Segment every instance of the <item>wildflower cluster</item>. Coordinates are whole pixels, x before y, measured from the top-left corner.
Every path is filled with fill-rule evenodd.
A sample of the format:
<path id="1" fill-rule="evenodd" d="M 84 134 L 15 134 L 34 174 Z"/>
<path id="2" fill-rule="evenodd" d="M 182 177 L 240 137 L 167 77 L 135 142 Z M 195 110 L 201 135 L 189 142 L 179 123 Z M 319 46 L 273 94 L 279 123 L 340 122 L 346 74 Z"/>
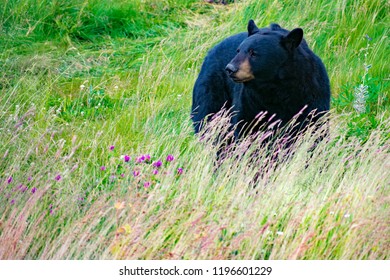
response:
<path id="1" fill-rule="evenodd" d="M 111 171 L 110 175 L 111 181 L 126 179 L 134 183 L 139 187 L 146 189 L 153 187 L 159 183 L 164 176 L 174 176 L 178 177 L 183 174 L 183 167 L 178 167 L 175 163 L 175 155 L 169 154 L 162 158 L 153 157 L 151 154 L 143 154 L 136 156 L 132 156 L 128 154 L 119 155 L 119 160 L 115 160 L 116 164 L 113 173 L 112 169 L 108 170 L 106 166 L 100 166 L 101 171 Z M 114 151 L 115 147 L 113 145 L 108 148 L 110 152 Z"/>
<path id="2" fill-rule="evenodd" d="M 133 156 L 128 154 L 116 155 L 115 145 L 108 146 L 109 158 L 107 164 L 98 165 L 98 170 L 95 187 L 109 191 L 117 186 L 135 187 L 139 190 L 148 190 L 157 187 L 165 177 L 172 177 L 178 179 L 183 173 L 183 167 L 177 165 L 175 155 L 169 154 L 160 158 L 147 154 L 142 154 L 137 156 Z M 0 181 L 0 194 L 6 204 L 10 207 L 20 207 L 32 197 L 39 199 L 46 193 L 43 186 L 32 175 L 21 178 L 19 178 L 13 174 L 9 174 Z M 51 185 L 61 185 L 71 172 L 63 171 L 57 171 L 54 173 L 48 173 L 47 182 Z M 44 208 L 46 209 L 49 216 L 55 215 L 59 208 L 53 197 L 46 201 Z M 80 194 L 75 198 L 75 202 L 79 205 L 83 205 L 88 194 Z"/>
<path id="3" fill-rule="evenodd" d="M 26 178 L 14 178 L 12 175 L 6 178 L 4 187 L 0 189 L 0 196 L 4 197 L 9 205 L 13 206 L 18 207 L 28 200 L 32 197 L 38 195 L 39 188 L 35 186 L 35 182 L 33 182 L 33 177 L 29 176 Z M 51 180 L 59 182 L 62 178 L 60 174 L 55 175 L 57 176 L 51 178 Z M 54 212 L 53 204 L 49 204 L 48 213 L 52 215 Z"/>

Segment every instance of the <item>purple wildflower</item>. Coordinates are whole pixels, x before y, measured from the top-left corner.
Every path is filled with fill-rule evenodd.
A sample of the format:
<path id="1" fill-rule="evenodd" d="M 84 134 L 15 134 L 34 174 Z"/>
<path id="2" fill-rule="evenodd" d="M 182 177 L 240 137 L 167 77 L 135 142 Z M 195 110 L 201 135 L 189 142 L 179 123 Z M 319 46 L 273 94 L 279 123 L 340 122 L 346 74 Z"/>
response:
<path id="1" fill-rule="evenodd" d="M 7 181 L 8 185 L 9 184 L 13 181 L 13 177 L 11 176 L 10 176 Z"/>
<path id="2" fill-rule="evenodd" d="M 112 145 L 109 147 L 110 151 L 113 151 L 115 147 L 115 146 Z"/>
<path id="3" fill-rule="evenodd" d="M 146 156 L 142 155 L 136 158 L 136 163 L 140 163 L 144 162 L 146 158 L 144 157 Z"/>
<path id="4" fill-rule="evenodd" d="M 115 175 L 111 175 L 109 179 L 110 183 L 114 182 L 116 178 L 116 176 Z"/>
<path id="5" fill-rule="evenodd" d="M 29 181 L 33 180 L 32 179 L 32 177 L 30 176 L 26 179 Z"/>
<path id="6" fill-rule="evenodd" d="M 174 160 L 174 156 L 169 154 L 166 159 L 166 161 L 170 162 Z"/>
<path id="7" fill-rule="evenodd" d="M 159 159 L 158 161 L 154 162 L 153 163 L 152 165 L 157 168 L 161 167 L 162 163 Z"/>
<path id="8" fill-rule="evenodd" d="M 153 171 L 153 175 L 157 175 L 158 174 L 158 170 L 156 169 L 154 170 Z"/>
<path id="9" fill-rule="evenodd" d="M 55 178 L 56 181 L 60 181 L 61 180 L 61 176 L 59 173 Z"/>
<path id="10" fill-rule="evenodd" d="M 149 182 L 145 182 L 144 185 L 145 188 L 149 188 L 151 186 L 151 182 L 147 181 Z"/>
<path id="11" fill-rule="evenodd" d="M 125 174 L 123 173 L 119 175 L 123 178 L 125 177 Z"/>
<path id="12" fill-rule="evenodd" d="M 177 174 L 180 175 L 183 173 L 183 168 L 178 168 L 177 170 Z"/>
<path id="13" fill-rule="evenodd" d="M 15 204 L 15 200 L 13 198 L 10 203 L 11 205 Z"/>
<path id="14" fill-rule="evenodd" d="M 35 188 L 34 186 L 31 190 L 32 193 L 34 194 L 37 190 L 36 186 Z"/>
<path id="15" fill-rule="evenodd" d="M 148 163 L 151 159 L 151 158 L 150 154 L 145 154 L 147 155 L 144 155 L 146 163 L 147 161 Z"/>
<path id="16" fill-rule="evenodd" d="M 125 155 L 124 157 L 124 161 L 127 162 L 129 162 L 131 158 L 130 157 L 129 155 Z"/>
<path id="17" fill-rule="evenodd" d="M 18 187 L 20 191 L 25 192 L 28 188 L 22 184 Z"/>
<path id="18" fill-rule="evenodd" d="M 106 169 L 106 167 L 105 166 L 101 166 L 100 169 L 101 171 L 105 171 Z"/>
<path id="19" fill-rule="evenodd" d="M 133 171 L 133 176 L 136 177 L 140 175 L 140 171 L 136 170 Z"/>

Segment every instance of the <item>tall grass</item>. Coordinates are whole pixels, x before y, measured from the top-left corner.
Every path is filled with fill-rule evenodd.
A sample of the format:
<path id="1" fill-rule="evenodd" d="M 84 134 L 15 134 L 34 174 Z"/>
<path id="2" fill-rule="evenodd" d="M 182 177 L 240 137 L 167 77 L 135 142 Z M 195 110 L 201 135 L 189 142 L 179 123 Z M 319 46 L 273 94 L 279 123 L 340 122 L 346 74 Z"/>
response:
<path id="1" fill-rule="evenodd" d="M 231 5 L 210 5 L 201 1 L 69 1 L 65 4 L 53 1 L 10 0 L 0 3 L 1 50 L 0 62 L 3 66 L 0 81 L 0 258 L 5 259 L 292 259 L 389 259 L 388 199 L 389 195 L 389 112 L 387 48 L 388 25 L 386 1 L 264 1 L 238 1 Z M 206 51 L 224 37 L 245 30 L 249 18 L 254 18 L 260 27 L 276 21 L 286 28 L 302 27 L 309 44 L 324 61 L 330 75 L 333 95 L 329 139 L 320 143 L 313 152 L 309 152 L 318 134 L 309 134 L 299 139 L 295 153 L 285 160 L 282 153 L 272 162 L 266 150 L 259 150 L 254 158 L 250 153 L 233 155 L 216 169 L 214 160 L 217 147 L 212 145 L 214 132 L 225 129 L 223 118 L 214 124 L 203 141 L 193 135 L 189 117 L 192 87 Z M 355 92 L 360 85 L 367 86 L 364 112 L 354 110 Z M 150 154 L 150 160 L 136 162 L 138 156 Z M 174 161 L 166 161 L 168 155 L 174 155 Z M 245 141 L 236 152 L 244 150 Z M 161 167 L 152 166 L 159 160 Z M 132 157 L 127 163 L 124 155 Z"/>

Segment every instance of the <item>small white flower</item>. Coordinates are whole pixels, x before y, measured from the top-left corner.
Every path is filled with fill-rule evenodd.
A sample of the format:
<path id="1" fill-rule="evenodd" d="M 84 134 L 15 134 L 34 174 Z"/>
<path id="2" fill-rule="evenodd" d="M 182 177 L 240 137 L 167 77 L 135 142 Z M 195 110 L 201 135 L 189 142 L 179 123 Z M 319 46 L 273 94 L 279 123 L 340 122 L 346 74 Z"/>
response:
<path id="1" fill-rule="evenodd" d="M 85 87 L 85 85 L 83 83 L 81 86 L 80 84 L 80 89 L 84 89 Z"/>
<path id="2" fill-rule="evenodd" d="M 119 88 L 116 84 L 114 87 L 115 91 L 116 90 Z"/>
<path id="3" fill-rule="evenodd" d="M 277 231 L 276 234 L 280 236 L 284 234 L 282 231 Z"/>
<path id="4" fill-rule="evenodd" d="M 349 215 L 348 213 L 344 215 L 344 218 L 349 218 L 350 217 L 350 213 Z"/>
<path id="5" fill-rule="evenodd" d="M 365 113 L 366 111 L 366 100 L 368 97 L 368 86 L 362 84 L 355 88 L 354 93 L 354 97 L 353 108 L 359 113 Z"/>

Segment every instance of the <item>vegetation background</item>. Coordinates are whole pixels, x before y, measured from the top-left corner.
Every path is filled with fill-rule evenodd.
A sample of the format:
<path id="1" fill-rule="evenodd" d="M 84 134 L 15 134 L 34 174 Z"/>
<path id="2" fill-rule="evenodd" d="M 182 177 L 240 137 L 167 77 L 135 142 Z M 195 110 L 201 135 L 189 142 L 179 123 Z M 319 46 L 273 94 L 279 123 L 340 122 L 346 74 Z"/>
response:
<path id="1" fill-rule="evenodd" d="M 166 0 L 2 0 L 0 7 L 0 259 L 388 259 L 390 254 L 389 199 L 390 171 L 389 36 L 389 2 L 385 0 L 334 0 L 238 1 L 225 5 L 199 0 L 180 1 Z M 193 85 L 204 57 L 211 47 L 228 36 L 246 30 L 246 24 L 251 17 L 261 27 L 276 22 L 288 29 L 303 27 L 308 45 L 322 58 L 330 76 L 332 91 L 329 141 L 322 141 L 310 157 L 308 152 L 315 138 L 307 135 L 299 139 L 295 154 L 287 161 L 281 160 L 286 156 L 276 150 L 273 160 L 263 151 L 255 159 L 247 156 L 226 160 L 216 172 L 214 164 L 213 129 L 223 129 L 223 118 L 200 140 L 194 136 L 189 118 Z M 261 174 L 255 184 L 253 176 Z"/>

